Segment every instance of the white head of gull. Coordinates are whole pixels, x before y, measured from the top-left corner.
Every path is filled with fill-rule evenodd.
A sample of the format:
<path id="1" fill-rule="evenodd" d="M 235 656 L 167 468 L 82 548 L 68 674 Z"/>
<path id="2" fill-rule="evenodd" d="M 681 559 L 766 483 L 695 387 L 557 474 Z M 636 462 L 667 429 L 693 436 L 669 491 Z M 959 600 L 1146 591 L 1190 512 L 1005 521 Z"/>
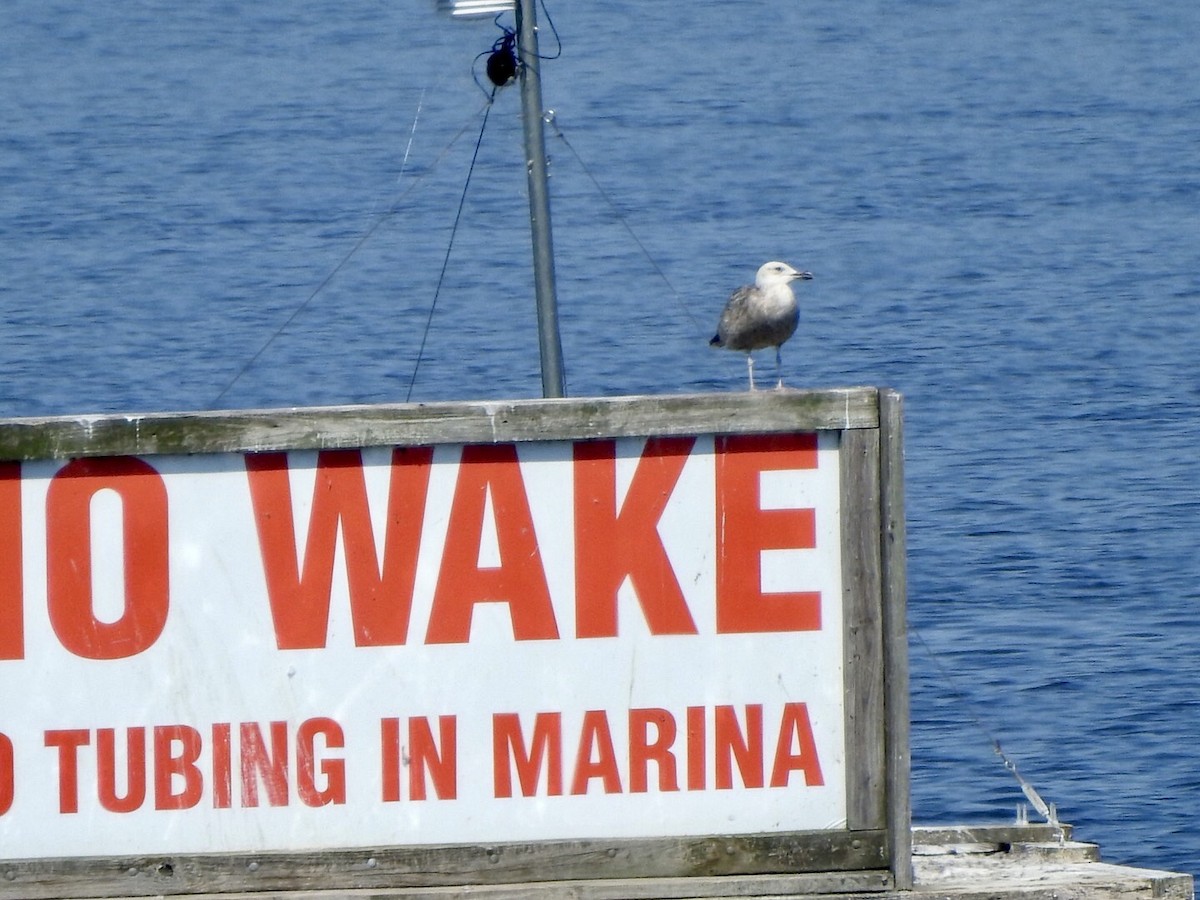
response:
<path id="1" fill-rule="evenodd" d="M 777 388 L 782 388 L 781 347 L 795 332 L 798 322 L 798 306 L 791 284 L 794 280 L 811 280 L 811 272 L 797 270 L 784 262 L 770 261 L 758 268 L 754 285 L 742 285 L 731 294 L 721 315 L 716 333 L 710 341 L 710 345 L 746 353 L 750 390 L 755 390 L 753 351 L 774 346 L 776 352 Z"/>

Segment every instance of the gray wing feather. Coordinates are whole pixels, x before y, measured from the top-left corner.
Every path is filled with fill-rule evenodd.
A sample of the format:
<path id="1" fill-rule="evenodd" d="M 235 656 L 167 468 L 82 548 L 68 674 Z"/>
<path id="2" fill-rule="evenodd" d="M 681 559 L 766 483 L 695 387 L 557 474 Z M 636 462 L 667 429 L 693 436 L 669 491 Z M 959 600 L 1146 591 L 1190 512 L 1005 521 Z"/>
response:
<path id="1" fill-rule="evenodd" d="M 754 286 L 742 286 L 731 295 L 720 318 L 717 334 L 712 343 L 734 350 L 752 350 L 781 345 L 795 332 L 799 313 L 795 308 L 783 315 L 765 313 L 755 301 L 759 299 L 759 289 Z"/>

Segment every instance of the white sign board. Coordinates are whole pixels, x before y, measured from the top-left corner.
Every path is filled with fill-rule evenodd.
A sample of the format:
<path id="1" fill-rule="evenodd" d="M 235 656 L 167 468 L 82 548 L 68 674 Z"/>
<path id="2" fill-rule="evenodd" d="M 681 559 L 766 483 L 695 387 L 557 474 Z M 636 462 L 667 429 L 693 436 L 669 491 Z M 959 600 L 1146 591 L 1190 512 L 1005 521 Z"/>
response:
<path id="1" fill-rule="evenodd" d="M 650 837 L 845 828 L 846 798 L 838 432 L 761 436 L 713 436 L 249 454 L 125 457 L 0 464 L 0 851 L 6 858 L 272 850 L 607 837 Z"/>

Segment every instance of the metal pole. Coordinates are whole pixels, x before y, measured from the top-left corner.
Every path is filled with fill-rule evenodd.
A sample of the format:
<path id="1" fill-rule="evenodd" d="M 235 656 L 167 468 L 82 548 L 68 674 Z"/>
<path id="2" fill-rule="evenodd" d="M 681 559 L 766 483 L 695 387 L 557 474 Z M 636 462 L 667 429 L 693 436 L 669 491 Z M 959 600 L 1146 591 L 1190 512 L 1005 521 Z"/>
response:
<path id="1" fill-rule="evenodd" d="M 517 48 L 520 62 L 523 124 L 529 195 L 543 397 L 565 397 L 561 342 L 558 325 L 554 267 L 543 121 L 535 0 L 518 0 L 516 8 Z"/>

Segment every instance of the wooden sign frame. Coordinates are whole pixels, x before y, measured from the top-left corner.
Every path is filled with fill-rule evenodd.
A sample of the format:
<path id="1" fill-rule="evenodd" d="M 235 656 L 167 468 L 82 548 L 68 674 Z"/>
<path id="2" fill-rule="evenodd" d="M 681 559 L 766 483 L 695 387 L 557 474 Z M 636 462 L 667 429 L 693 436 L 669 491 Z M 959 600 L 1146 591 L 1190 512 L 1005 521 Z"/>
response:
<path id="1" fill-rule="evenodd" d="M 846 769 L 846 827 L 832 830 L 654 839 L 576 840 L 328 850 L 316 853 L 181 854 L 12 860 L 0 845 L 0 898 L 127 897 L 161 895 L 368 889 L 376 896 L 434 897 L 453 885 L 498 898 L 521 896 L 650 897 L 881 891 L 911 888 L 902 403 L 896 392 L 872 387 L 819 391 L 776 391 L 745 394 L 390 405 L 231 412 L 62 417 L 0 420 L 0 465 L 45 460 L 349 448 L 400 447 L 701 435 L 736 435 L 836 432 L 840 479 Z"/>

